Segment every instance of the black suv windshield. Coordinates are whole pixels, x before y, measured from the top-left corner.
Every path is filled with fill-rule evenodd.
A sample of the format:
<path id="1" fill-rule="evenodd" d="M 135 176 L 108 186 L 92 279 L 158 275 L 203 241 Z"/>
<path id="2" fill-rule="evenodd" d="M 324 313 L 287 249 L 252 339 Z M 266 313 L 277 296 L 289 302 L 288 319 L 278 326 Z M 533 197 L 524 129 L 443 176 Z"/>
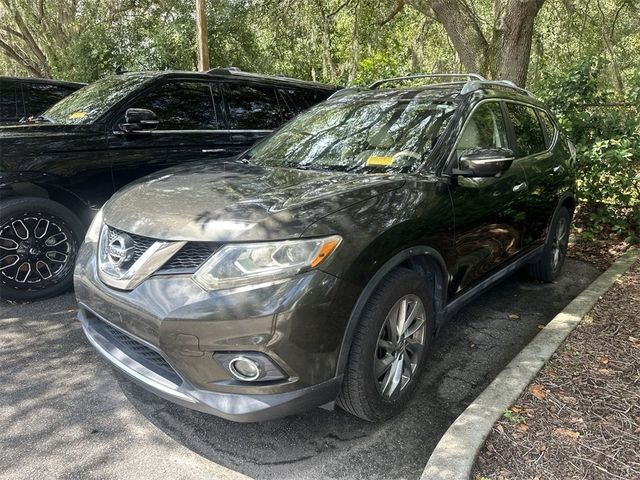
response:
<path id="1" fill-rule="evenodd" d="M 94 122 L 116 103 L 124 98 L 153 76 L 137 74 L 135 75 L 120 75 L 107 77 L 86 86 L 57 103 L 43 113 L 43 117 L 55 123 L 66 124 L 88 124 Z"/>
<path id="2" fill-rule="evenodd" d="M 442 132 L 456 107 L 451 101 L 440 101 L 410 92 L 405 92 L 412 96 L 400 95 L 368 98 L 362 97 L 326 102 L 295 118 L 278 131 L 249 151 L 247 156 L 253 164 L 308 169 L 322 169 L 348 171 L 408 171 L 422 163 Z"/>

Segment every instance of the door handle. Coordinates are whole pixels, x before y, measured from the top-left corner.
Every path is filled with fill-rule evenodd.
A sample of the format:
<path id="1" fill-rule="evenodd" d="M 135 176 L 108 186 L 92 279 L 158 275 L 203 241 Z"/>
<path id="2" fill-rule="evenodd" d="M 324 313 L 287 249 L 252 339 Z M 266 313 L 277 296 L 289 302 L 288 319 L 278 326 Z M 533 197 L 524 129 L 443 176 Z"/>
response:
<path id="1" fill-rule="evenodd" d="M 553 173 L 555 173 L 560 174 L 564 172 L 564 167 L 563 167 L 559 165 L 553 168 Z"/>
<path id="2" fill-rule="evenodd" d="M 523 183 L 518 184 L 513 187 L 513 192 L 518 193 L 526 189 L 527 185 L 527 183 L 525 182 L 521 182 Z"/>
<path id="3" fill-rule="evenodd" d="M 222 148 L 217 148 L 219 149 L 202 149 L 202 153 L 218 153 L 225 152 L 226 150 Z"/>

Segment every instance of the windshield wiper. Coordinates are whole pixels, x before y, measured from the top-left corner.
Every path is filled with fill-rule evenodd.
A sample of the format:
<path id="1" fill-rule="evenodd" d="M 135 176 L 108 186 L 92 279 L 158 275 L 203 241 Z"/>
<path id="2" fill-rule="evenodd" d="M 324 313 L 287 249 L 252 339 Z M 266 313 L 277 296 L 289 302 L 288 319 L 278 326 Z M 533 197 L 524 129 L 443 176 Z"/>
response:
<path id="1" fill-rule="evenodd" d="M 51 119 L 43 115 L 37 115 L 26 118 L 22 118 L 19 123 L 42 123 L 44 122 L 49 123 L 53 123 L 55 122 Z"/>

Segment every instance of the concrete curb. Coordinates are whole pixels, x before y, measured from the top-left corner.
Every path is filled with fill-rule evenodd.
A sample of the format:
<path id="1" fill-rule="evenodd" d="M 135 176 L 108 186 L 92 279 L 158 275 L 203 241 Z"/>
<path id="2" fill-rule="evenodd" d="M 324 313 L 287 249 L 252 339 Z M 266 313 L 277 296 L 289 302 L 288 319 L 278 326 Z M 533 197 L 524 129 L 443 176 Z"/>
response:
<path id="1" fill-rule="evenodd" d="M 476 457 L 495 423 L 502 415 L 504 411 L 514 404 L 524 389 L 530 384 L 544 364 L 593 306 L 632 265 L 640 256 L 640 250 L 631 249 L 619 258 L 608 270 L 603 273 L 540 331 L 532 340 L 454 422 L 445 433 L 432 453 L 421 477 L 422 480 L 461 480 L 470 478 Z"/>

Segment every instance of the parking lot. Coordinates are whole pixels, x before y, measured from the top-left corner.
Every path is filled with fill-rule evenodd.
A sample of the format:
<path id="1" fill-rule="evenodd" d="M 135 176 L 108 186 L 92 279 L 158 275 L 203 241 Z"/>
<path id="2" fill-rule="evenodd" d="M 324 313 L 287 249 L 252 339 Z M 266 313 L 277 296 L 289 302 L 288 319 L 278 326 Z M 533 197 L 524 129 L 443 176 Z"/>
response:
<path id="1" fill-rule="evenodd" d="M 427 458 L 448 426 L 533 336 L 599 274 L 595 268 L 570 258 L 561 277 L 553 284 L 538 284 L 519 274 L 505 281 L 462 310 L 442 331 L 429 360 L 428 370 L 406 412 L 382 424 L 369 424 L 342 412 L 317 409 L 297 416 L 258 424 L 238 424 L 176 406 L 145 392 L 112 370 L 87 343 L 76 320 L 73 294 L 24 305 L 2 303 L 0 328 L 0 478 L 241 478 L 236 472 L 259 479 L 320 478 L 419 478 Z"/>

